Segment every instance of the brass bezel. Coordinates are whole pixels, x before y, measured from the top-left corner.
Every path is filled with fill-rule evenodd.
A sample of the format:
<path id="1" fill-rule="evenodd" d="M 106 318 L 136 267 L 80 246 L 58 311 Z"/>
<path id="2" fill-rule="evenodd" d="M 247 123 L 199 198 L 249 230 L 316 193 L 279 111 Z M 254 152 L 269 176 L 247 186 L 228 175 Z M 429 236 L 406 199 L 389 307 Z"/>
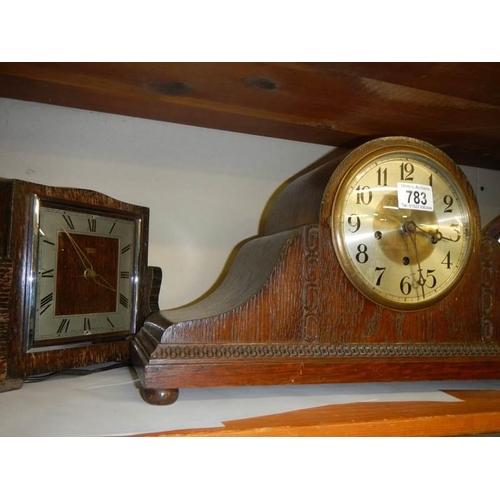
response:
<path id="1" fill-rule="evenodd" d="M 476 199 L 471 187 L 465 175 L 451 159 L 441 151 L 428 143 L 415 139 L 404 137 L 389 137 L 370 141 L 347 157 L 338 165 L 336 175 L 339 180 L 332 206 L 330 217 L 330 226 L 333 245 L 340 265 L 347 277 L 357 290 L 370 300 L 385 307 L 395 310 L 404 311 L 416 311 L 424 309 L 442 300 L 456 289 L 467 270 L 479 238 L 479 212 Z M 341 208 L 344 203 L 347 192 L 351 190 L 351 183 L 358 173 L 369 164 L 381 157 L 396 155 L 401 156 L 407 155 L 418 156 L 423 162 L 429 162 L 442 173 L 462 197 L 465 212 L 468 218 L 469 234 L 468 244 L 462 267 L 453 278 L 453 282 L 441 291 L 419 301 L 405 302 L 391 299 L 378 293 L 373 287 L 367 285 L 365 280 L 359 276 L 359 271 L 352 262 L 344 243 L 344 237 L 341 224 L 342 212 Z"/>

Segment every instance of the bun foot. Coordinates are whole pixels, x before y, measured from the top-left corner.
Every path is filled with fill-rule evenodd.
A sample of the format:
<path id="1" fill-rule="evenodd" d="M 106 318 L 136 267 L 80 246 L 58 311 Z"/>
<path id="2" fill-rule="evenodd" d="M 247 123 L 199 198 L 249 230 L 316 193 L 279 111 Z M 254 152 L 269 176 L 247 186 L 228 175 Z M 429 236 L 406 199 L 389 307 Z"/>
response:
<path id="1" fill-rule="evenodd" d="M 5 380 L 0 382 L 0 393 L 19 389 L 23 386 L 23 379 L 7 379 Z"/>
<path id="2" fill-rule="evenodd" d="M 146 389 L 142 388 L 141 391 L 141 396 L 147 403 L 155 405 L 169 405 L 174 403 L 177 401 L 179 393 L 179 389 Z"/>

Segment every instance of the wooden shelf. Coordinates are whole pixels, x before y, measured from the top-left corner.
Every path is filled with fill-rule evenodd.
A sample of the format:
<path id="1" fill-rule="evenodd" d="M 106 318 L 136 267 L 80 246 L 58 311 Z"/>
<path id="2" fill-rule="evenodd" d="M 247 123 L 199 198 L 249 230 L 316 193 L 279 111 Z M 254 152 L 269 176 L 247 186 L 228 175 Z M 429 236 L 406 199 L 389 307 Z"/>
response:
<path id="1" fill-rule="evenodd" d="M 391 383 L 318 386 L 215 388 L 183 390 L 178 401 L 173 406 L 153 407 L 141 399 L 135 372 L 129 367 L 118 367 L 112 370 L 94 371 L 82 376 L 60 374 L 38 383 L 27 383 L 20 389 L 1 394 L 0 415 L 0 436 L 96 436 L 100 435 L 177 436 L 450 436 L 500 433 L 500 380 L 423 382 L 395 384 Z M 444 396 L 440 393 L 446 393 L 457 399 Z"/>
<path id="2" fill-rule="evenodd" d="M 459 164 L 500 170 L 500 64 L 496 63 L 0 63 L 0 97 L 18 99 L 137 117 L 349 148 L 373 138 L 390 135 L 406 135 L 427 141 L 444 150 Z"/>
<path id="3" fill-rule="evenodd" d="M 500 433 L 500 391 L 490 390 L 455 390 L 446 392 L 463 402 L 399 402 L 359 403 L 340 405 L 334 405 L 228 422 L 224 422 L 224 428 L 200 429 L 143 434 L 143 436 L 293 436 L 457 436 Z"/>

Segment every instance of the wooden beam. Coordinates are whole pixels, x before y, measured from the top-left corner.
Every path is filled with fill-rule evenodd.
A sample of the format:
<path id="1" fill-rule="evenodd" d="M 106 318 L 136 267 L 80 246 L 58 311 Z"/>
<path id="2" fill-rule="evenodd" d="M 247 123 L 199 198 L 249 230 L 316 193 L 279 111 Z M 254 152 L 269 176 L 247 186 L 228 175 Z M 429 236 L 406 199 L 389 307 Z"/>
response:
<path id="1" fill-rule="evenodd" d="M 500 170 L 500 64 L 494 63 L 0 63 L 0 96 L 103 112 L 292 140 L 352 148 L 372 138 L 391 135 L 406 135 L 427 141 L 444 150 L 458 163 Z"/>

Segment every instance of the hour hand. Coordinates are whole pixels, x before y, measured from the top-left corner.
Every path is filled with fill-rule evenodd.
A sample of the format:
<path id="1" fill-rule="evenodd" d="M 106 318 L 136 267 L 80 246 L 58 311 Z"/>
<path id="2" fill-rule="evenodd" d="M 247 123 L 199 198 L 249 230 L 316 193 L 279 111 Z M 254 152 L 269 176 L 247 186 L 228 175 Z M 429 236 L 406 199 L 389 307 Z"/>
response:
<path id="1" fill-rule="evenodd" d="M 84 272 L 84 277 L 87 279 L 91 280 L 96 284 L 103 287 L 113 291 L 116 292 L 116 289 L 101 275 L 97 273 L 92 269 L 86 269 Z"/>
<path id="2" fill-rule="evenodd" d="M 441 231 L 437 229 L 433 231 L 427 231 L 423 230 L 418 226 L 417 225 L 417 229 L 425 234 L 429 236 L 432 243 L 435 244 L 442 240 L 453 242 L 457 242 L 460 240 L 461 236 L 458 230 L 459 229 L 454 228 L 455 233 L 456 233 L 454 238 L 446 236 L 445 237 Z"/>
<path id="3" fill-rule="evenodd" d="M 419 231 L 419 233 L 426 235 L 430 239 L 431 243 L 435 244 L 439 242 L 443 237 L 442 233 L 437 229 L 430 229 L 428 230 L 417 224 L 415 224 L 415 228 Z"/>
<path id="4" fill-rule="evenodd" d="M 457 242 L 459 241 L 461 237 L 460 232 L 455 226 L 458 226 L 458 224 L 452 224 L 452 227 L 455 233 L 454 238 L 445 236 L 441 233 L 438 231 L 441 239 L 452 242 Z"/>

